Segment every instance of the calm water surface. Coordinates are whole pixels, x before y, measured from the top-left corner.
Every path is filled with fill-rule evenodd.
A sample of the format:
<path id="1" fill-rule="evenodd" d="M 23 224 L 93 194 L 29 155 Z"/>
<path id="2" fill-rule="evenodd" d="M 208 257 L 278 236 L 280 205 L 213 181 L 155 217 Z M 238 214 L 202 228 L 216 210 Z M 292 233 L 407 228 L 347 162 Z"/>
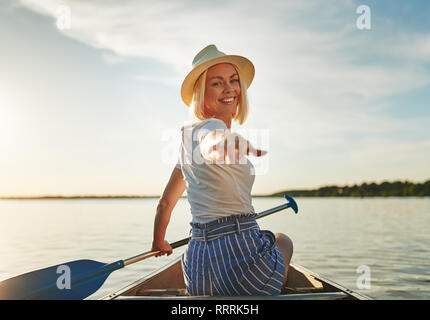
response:
<path id="1" fill-rule="evenodd" d="M 430 299 L 430 198 L 373 198 L 369 199 L 307 198 L 297 198 L 300 213 L 296 215 L 289 209 L 259 220 L 260 228 L 288 234 L 294 242 L 293 262 L 300 264 L 338 283 L 376 299 Z M 127 258 L 148 250 L 152 241 L 153 223 L 157 199 L 87 199 L 83 200 L 0 200 L 0 281 L 30 271 L 78 259 L 90 259 L 108 263 Z M 171 261 L 183 253 L 186 248 L 177 248 L 170 257 L 151 258 L 112 273 L 101 288 L 88 299 L 97 299 L 123 287 Z M 181 199 L 173 212 L 166 239 L 172 242 L 188 236 L 190 216 L 187 199 Z M 284 203 L 283 198 L 254 198 L 253 202 L 256 213 Z M 370 268 L 370 289 L 358 289 L 356 280 L 363 274 L 356 271 L 361 265 Z"/>

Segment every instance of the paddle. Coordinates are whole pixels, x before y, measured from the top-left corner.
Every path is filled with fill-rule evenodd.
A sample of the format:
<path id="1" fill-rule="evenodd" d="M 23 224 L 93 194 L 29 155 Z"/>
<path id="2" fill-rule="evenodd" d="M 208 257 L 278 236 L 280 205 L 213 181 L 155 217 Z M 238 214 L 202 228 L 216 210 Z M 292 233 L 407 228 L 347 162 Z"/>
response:
<path id="1" fill-rule="evenodd" d="M 66 300 L 80 300 L 85 298 L 97 291 L 112 272 L 128 265 L 148 258 L 156 255 L 159 251 L 149 251 L 142 254 L 123 260 L 108 264 L 90 260 L 78 260 L 26 273 L 0 282 L 0 299 L 6 299 L 15 300 L 23 299 Z M 287 203 L 259 213 L 256 218 L 260 218 L 290 207 L 297 213 L 298 211 L 297 205 L 293 198 L 285 195 Z M 171 244 L 172 249 L 182 246 L 188 243 L 191 238 L 186 238 Z"/>

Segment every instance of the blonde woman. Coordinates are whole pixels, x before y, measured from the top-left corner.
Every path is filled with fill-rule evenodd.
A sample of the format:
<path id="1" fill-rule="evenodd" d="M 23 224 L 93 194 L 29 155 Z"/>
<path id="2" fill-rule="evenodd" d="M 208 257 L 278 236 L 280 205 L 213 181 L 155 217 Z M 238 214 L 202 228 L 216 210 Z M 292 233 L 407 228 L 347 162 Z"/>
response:
<path id="1" fill-rule="evenodd" d="M 215 45 L 209 45 L 199 52 L 193 60 L 193 68 L 184 80 L 181 90 L 182 99 L 187 106 L 191 106 L 198 121 L 182 128 L 182 142 L 179 160 L 172 173 L 169 181 L 158 204 L 154 225 L 153 251 L 161 251 L 158 255 L 171 254 L 173 249 L 164 238 L 171 214 L 178 200 L 186 189 L 192 216 L 192 237 L 187 249 L 182 258 L 182 265 L 186 287 L 189 295 L 218 295 L 222 296 L 241 295 L 278 295 L 286 282 L 289 265 L 293 251 L 292 241 L 285 235 L 260 229 L 255 219 L 256 215 L 252 205 L 251 190 L 255 178 L 254 169 L 247 156 L 263 156 L 268 152 L 255 149 L 248 141 L 238 134 L 231 132 L 232 119 L 241 124 L 247 119 L 248 109 L 246 91 L 254 78 L 254 66 L 247 58 L 234 55 L 227 55 L 219 51 Z"/>

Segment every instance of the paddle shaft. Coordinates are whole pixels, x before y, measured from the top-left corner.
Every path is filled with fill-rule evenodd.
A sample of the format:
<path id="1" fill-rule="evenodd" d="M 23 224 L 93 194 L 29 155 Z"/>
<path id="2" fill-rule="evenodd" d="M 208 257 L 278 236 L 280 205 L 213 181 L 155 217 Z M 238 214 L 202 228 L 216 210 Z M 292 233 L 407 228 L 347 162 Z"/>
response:
<path id="1" fill-rule="evenodd" d="M 161 252 L 159 251 L 149 251 L 144 253 L 143 253 L 130 258 L 124 260 L 124 266 L 125 266 L 138 262 L 156 255 L 157 254 Z M 174 249 L 180 247 L 188 243 L 190 239 L 191 238 L 185 238 L 183 239 L 175 242 L 171 244 L 170 244 L 173 250 Z"/>
<path id="2" fill-rule="evenodd" d="M 124 260 L 124 266 L 126 266 L 143 260 L 154 256 L 160 253 L 160 251 L 150 251 L 143 253 L 130 258 Z M 269 215 L 288 208 L 290 207 L 294 207 L 295 203 L 294 204 L 294 205 L 290 202 L 285 204 L 263 211 L 256 216 L 256 219 L 258 219 Z M 190 241 L 191 237 L 188 237 L 170 244 L 173 250 L 174 249 L 180 247 L 187 244 Z"/>

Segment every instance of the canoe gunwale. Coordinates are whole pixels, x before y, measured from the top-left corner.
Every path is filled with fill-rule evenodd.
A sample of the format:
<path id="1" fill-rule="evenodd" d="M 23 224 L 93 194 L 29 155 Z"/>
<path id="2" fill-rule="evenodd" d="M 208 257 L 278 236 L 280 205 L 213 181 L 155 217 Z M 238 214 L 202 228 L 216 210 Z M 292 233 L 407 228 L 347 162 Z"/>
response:
<path id="1" fill-rule="evenodd" d="M 187 296 L 119 296 L 114 300 L 188 300 L 215 300 L 219 301 L 232 300 L 295 300 L 341 300 L 346 298 L 349 296 L 343 292 L 324 292 L 322 293 L 292 294 L 284 295 L 284 294 L 268 296 L 195 296 L 191 297 Z"/>
<path id="2" fill-rule="evenodd" d="M 324 283 L 324 286 L 329 286 L 343 292 L 357 300 L 373 300 L 373 299 L 365 295 L 352 290 L 341 285 L 319 274 L 304 267 L 300 265 L 294 264 L 290 264 L 292 265 L 298 270 L 300 271 L 308 274 L 315 278 L 315 279 Z"/>

